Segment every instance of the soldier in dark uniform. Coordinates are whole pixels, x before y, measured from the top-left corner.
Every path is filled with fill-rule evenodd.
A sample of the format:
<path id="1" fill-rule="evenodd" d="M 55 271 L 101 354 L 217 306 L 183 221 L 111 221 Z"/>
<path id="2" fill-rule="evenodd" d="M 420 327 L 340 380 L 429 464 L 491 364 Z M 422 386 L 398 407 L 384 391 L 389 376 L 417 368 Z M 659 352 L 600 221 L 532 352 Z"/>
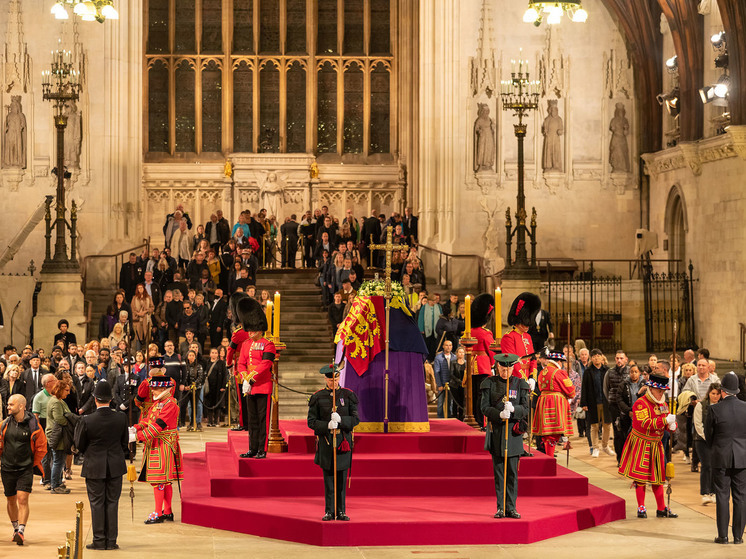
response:
<path id="1" fill-rule="evenodd" d="M 359 422 L 357 407 L 359 398 L 349 389 L 339 387 L 340 366 L 332 364 L 321 368 L 320 373 L 326 376 L 326 388 L 318 391 L 310 397 L 307 424 L 316 433 L 317 444 L 314 462 L 322 468 L 325 488 L 325 514 L 322 520 L 327 521 L 336 519 L 346 521 L 350 520 L 345 511 L 345 504 L 347 472 L 351 465 L 353 444 L 353 429 Z M 334 508 L 334 448 L 336 448 L 336 512 Z M 336 411 L 333 412 L 332 389 L 335 389 Z"/>
<path id="2" fill-rule="evenodd" d="M 529 405 L 529 386 L 525 380 L 511 375 L 512 368 L 520 359 L 516 354 L 497 354 L 494 359 L 499 375 L 486 378 L 481 385 L 481 411 L 489 423 L 486 438 L 485 449 L 489 450 L 492 456 L 496 492 L 498 505 L 494 518 L 521 518 L 516 509 L 518 464 L 524 450 L 522 434 L 526 431 Z M 508 419 L 507 464 L 507 474 L 505 507 L 503 510 L 503 490 L 506 444 L 504 427 Z"/>
<path id="3" fill-rule="evenodd" d="M 115 408 L 125 413 L 128 417 L 128 427 L 136 424 L 139 420 L 139 408 L 133 404 L 134 400 L 137 395 L 138 389 L 140 383 L 138 373 L 133 372 L 131 368 L 135 361 L 135 357 L 123 357 L 123 364 L 125 373 L 118 375 L 115 381 L 113 389 L 113 403 Z"/>

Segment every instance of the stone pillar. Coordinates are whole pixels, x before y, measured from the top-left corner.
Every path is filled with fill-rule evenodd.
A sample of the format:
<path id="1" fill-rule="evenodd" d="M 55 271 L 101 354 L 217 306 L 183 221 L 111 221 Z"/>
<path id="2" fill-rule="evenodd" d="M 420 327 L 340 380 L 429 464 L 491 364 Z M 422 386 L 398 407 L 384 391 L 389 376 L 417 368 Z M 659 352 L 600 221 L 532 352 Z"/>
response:
<path id="1" fill-rule="evenodd" d="M 58 330 L 57 325 L 59 320 L 63 318 L 68 320 L 71 332 L 75 333 L 79 340 L 83 341 L 87 338 L 87 334 L 84 330 L 85 326 L 78 326 L 86 320 L 84 309 L 84 300 L 81 288 L 81 278 L 79 274 L 51 273 L 40 273 L 39 278 L 42 286 L 37 299 L 37 313 L 33 320 L 34 332 L 33 347 L 43 347 L 50 354 L 54 337 Z"/>

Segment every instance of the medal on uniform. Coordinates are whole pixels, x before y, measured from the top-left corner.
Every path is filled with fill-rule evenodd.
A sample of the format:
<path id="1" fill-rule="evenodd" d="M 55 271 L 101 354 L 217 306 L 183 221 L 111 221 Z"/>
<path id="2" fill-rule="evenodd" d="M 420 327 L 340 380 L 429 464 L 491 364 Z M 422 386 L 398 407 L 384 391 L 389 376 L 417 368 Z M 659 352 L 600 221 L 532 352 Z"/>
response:
<path id="1" fill-rule="evenodd" d="M 517 390 L 513 389 L 514 390 L 509 390 L 509 399 L 516 399 L 517 397 Z"/>
<path id="2" fill-rule="evenodd" d="M 340 398 L 340 405 L 342 406 L 346 405 L 344 403 L 344 398 Z"/>

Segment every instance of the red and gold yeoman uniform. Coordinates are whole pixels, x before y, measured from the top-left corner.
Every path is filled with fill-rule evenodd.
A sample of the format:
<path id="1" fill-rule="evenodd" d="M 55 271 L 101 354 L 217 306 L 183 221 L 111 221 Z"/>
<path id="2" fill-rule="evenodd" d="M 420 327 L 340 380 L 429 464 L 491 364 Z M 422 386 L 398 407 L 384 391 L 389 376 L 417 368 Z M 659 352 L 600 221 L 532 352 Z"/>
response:
<path id="1" fill-rule="evenodd" d="M 573 398 L 575 394 L 575 389 L 565 370 L 561 369 L 557 363 L 549 361 L 539 375 L 538 386 L 541 391 L 537 403 L 532 426 L 533 433 L 539 436 L 558 435 L 573 435 L 573 430 L 568 398 Z"/>
<path id="2" fill-rule="evenodd" d="M 146 444 L 143 453 L 143 463 L 139 480 L 155 484 L 168 483 L 183 478 L 182 460 L 177 430 L 179 411 L 178 403 L 171 393 L 153 402 L 138 424 L 135 425 L 137 440 Z"/>
<path id="3" fill-rule="evenodd" d="M 475 355 L 476 370 L 473 371 L 473 374 L 481 374 L 490 375 L 492 372 L 492 364 L 494 361 L 494 355 L 490 348 L 494 341 L 493 333 L 482 327 L 476 327 L 471 329 L 471 336 L 478 341 L 472 348 L 472 354 Z"/>
<path id="4" fill-rule="evenodd" d="M 644 396 L 639 397 L 632 408 L 632 429 L 625 443 L 620 462 L 619 473 L 637 482 L 659 485 L 664 483 L 665 474 L 664 451 L 662 443 L 662 437 L 667 426 L 666 419 L 668 412 L 668 407 L 666 403 L 658 403 L 654 401 L 651 394 L 647 392 Z"/>

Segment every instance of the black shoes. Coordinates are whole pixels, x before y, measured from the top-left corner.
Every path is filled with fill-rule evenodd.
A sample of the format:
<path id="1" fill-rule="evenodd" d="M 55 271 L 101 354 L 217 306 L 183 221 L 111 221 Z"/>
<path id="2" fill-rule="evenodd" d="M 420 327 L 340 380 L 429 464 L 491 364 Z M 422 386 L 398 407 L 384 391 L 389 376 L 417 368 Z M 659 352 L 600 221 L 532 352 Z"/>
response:
<path id="1" fill-rule="evenodd" d="M 504 518 L 505 516 L 505 515 L 501 508 L 500 510 L 498 507 L 496 514 L 495 512 L 494 518 L 498 519 L 500 518 Z"/>
<path id="2" fill-rule="evenodd" d="M 647 512 L 638 510 L 637 515 L 638 518 L 647 518 Z"/>
<path id="3" fill-rule="evenodd" d="M 335 517 L 331 512 L 327 512 L 322 518 L 322 521 L 330 521 L 335 519 Z"/>
<path id="4" fill-rule="evenodd" d="M 661 518 L 678 518 L 677 514 L 672 512 L 667 506 L 665 509 L 656 511 L 656 517 Z"/>
<path id="5" fill-rule="evenodd" d="M 506 512 L 505 516 L 508 518 L 516 519 L 520 519 L 521 515 L 515 510 L 510 510 Z"/>
<path id="6" fill-rule="evenodd" d="M 169 513 L 167 514 L 163 514 L 159 517 L 163 519 L 163 521 L 169 521 L 173 522 L 174 520 L 174 515 L 173 513 Z"/>
<path id="7" fill-rule="evenodd" d="M 257 455 L 257 451 L 253 450 L 249 450 L 248 452 L 240 454 L 240 457 L 243 458 L 252 458 L 256 456 Z"/>
<path id="8" fill-rule="evenodd" d="M 336 520 L 343 521 L 350 521 L 350 517 L 348 516 L 343 512 L 337 514 Z"/>
<path id="9" fill-rule="evenodd" d="M 733 544 L 743 544 L 743 538 L 734 538 Z"/>
<path id="10" fill-rule="evenodd" d="M 232 430 L 230 431 L 245 431 L 246 429 L 242 426 L 238 426 L 230 429 Z"/>
<path id="11" fill-rule="evenodd" d="M 164 515 L 160 516 L 154 513 L 151 513 L 147 519 L 144 522 L 146 525 L 162 523 L 164 522 Z"/>
<path id="12" fill-rule="evenodd" d="M 107 547 L 103 546 L 96 545 L 92 543 L 86 545 L 86 549 L 93 550 L 104 550 L 108 549 Z"/>
<path id="13" fill-rule="evenodd" d="M 267 455 L 265 451 L 262 450 L 256 453 L 256 458 L 258 459 L 262 459 L 267 457 Z"/>
<path id="14" fill-rule="evenodd" d="M 717 537 L 714 539 L 714 543 L 719 544 L 727 544 L 729 543 L 727 535 L 726 537 Z"/>
<path id="15" fill-rule="evenodd" d="M 119 549 L 119 547 L 117 543 L 111 545 L 107 545 L 105 549 L 108 550 L 115 550 Z"/>

